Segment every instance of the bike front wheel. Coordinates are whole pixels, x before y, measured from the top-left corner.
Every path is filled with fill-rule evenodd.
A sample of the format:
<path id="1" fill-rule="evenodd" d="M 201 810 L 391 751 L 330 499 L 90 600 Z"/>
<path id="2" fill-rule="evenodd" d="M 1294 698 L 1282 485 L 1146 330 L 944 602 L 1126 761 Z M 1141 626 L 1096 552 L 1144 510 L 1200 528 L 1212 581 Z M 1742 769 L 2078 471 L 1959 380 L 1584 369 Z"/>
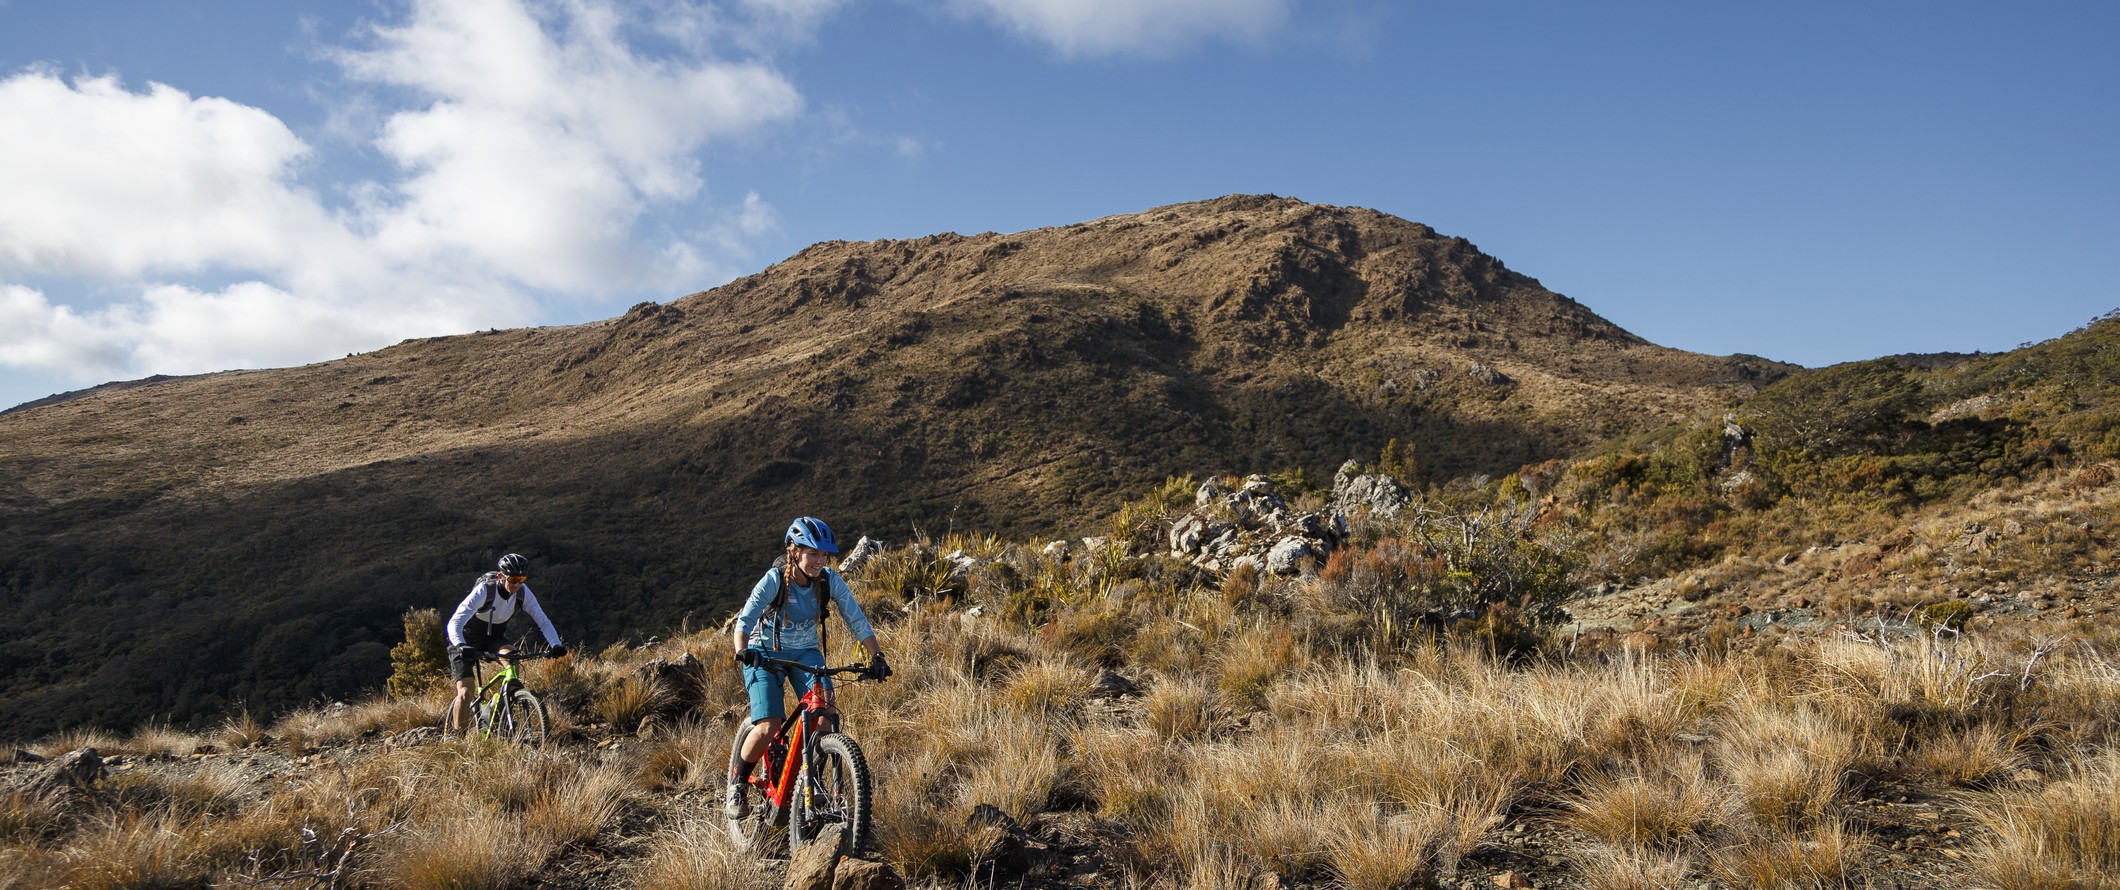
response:
<path id="1" fill-rule="evenodd" d="M 529 690 L 517 689 L 507 695 L 504 706 L 493 717 L 492 735 L 532 747 L 541 747 L 547 741 L 548 729 L 547 712 L 542 702 Z"/>
<path id="2" fill-rule="evenodd" d="M 845 734 L 834 732 L 820 736 L 799 777 L 788 828 L 789 846 L 792 855 L 804 842 L 817 837 L 830 824 L 842 826 L 844 850 L 850 854 L 859 854 L 873 841 L 873 830 L 871 821 L 873 781 L 869 767 L 859 747 Z"/>

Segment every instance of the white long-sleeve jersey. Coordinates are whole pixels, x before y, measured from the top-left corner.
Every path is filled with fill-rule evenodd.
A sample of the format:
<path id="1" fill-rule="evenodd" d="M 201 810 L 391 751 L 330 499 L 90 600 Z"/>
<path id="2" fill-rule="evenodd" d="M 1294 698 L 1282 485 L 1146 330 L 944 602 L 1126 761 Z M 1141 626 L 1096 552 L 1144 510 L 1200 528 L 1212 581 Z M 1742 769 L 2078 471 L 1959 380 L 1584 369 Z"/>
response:
<path id="1" fill-rule="evenodd" d="M 525 581 L 519 594 L 509 595 L 499 576 L 493 572 L 480 578 L 452 615 L 447 627 L 448 641 L 453 646 L 465 645 L 465 629 L 474 618 L 486 622 L 491 626 L 507 622 L 520 607 L 531 616 L 550 646 L 559 646 L 563 642 Z"/>

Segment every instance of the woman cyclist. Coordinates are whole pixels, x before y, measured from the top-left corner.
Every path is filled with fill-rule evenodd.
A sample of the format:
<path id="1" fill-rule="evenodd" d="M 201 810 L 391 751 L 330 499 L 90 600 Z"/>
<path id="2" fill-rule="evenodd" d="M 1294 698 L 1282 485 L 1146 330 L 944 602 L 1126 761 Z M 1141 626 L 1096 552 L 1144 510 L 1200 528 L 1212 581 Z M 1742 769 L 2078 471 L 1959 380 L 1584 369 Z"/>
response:
<path id="1" fill-rule="evenodd" d="M 509 652 L 508 624 L 519 610 L 528 612 L 549 645 L 551 656 L 565 656 L 566 648 L 527 584 L 528 558 L 512 552 L 500 558 L 496 571 L 483 574 L 452 615 L 446 628 L 451 673 L 456 693 L 451 704 L 448 723 L 451 731 L 459 731 L 468 720 L 468 704 L 475 692 L 472 687 L 475 663 L 483 653 Z"/>
<path id="2" fill-rule="evenodd" d="M 832 531 L 824 522 L 811 516 L 794 519 L 784 535 L 785 555 L 781 564 L 769 569 L 753 588 L 736 621 L 732 635 L 736 661 L 742 666 L 751 705 L 752 731 L 731 763 L 725 814 L 732 821 L 749 815 L 748 777 L 786 716 L 781 672 L 761 666 L 761 655 L 824 668 L 822 646 L 823 614 L 836 602 L 844 625 L 860 641 L 869 658 L 869 676 L 880 681 L 892 674 L 869 624 L 842 577 L 827 566 L 831 556 L 840 552 Z M 830 678 L 795 674 L 787 678 L 801 696 L 813 682 L 822 686 L 829 702 Z"/>

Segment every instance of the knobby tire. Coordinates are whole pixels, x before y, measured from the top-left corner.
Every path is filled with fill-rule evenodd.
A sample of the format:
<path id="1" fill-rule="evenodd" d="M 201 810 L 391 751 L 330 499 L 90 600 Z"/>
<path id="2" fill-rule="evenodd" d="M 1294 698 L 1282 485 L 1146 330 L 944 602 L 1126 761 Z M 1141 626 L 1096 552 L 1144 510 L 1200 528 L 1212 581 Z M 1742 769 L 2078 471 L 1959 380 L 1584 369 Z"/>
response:
<path id="1" fill-rule="evenodd" d="M 852 739 L 841 733 L 833 732 L 818 737 L 813 759 L 805 764 L 799 776 L 788 825 L 789 850 L 792 856 L 804 842 L 818 836 L 828 824 L 842 824 L 844 850 L 855 855 L 865 849 L 873 839 L 872 802 L 873 779 L 862 752 Z"/>
<path id="2" fill-rule="evenodd" d="M 505 710 L 496 717 L 493 734 L 517 743 L 534 747 L 542 747 L 547 740 L 548 724 L 546 709 L 540 700 L 532 693 L 524 689 L 517 689 L 508 695 Z"/>

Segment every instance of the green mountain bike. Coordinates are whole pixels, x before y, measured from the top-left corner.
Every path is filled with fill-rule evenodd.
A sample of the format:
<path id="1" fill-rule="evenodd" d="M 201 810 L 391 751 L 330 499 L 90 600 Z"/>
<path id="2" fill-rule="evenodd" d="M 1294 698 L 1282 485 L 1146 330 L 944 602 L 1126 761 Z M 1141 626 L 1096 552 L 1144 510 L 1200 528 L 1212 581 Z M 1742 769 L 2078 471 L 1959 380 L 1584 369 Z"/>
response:
<path id="1" fill-rule="evenodd" d="M 544 703 L 521 682 L 520 661 L 551 657 L 547 652 L 522 652 L 512 650 L 502 653 L 479 652 L 479 661 L 494 661 L 503 664 L 491 678 L 483 682 L 471 703 L 472 730 L 481 738 L 497 738 L 540 748 L 548 738 L 548 716 Z M 440 724 L 446 733 L 450 716 L 445 708 Z M 474 684 L 478 683 L 482 672 L 474 662 Z"/>

